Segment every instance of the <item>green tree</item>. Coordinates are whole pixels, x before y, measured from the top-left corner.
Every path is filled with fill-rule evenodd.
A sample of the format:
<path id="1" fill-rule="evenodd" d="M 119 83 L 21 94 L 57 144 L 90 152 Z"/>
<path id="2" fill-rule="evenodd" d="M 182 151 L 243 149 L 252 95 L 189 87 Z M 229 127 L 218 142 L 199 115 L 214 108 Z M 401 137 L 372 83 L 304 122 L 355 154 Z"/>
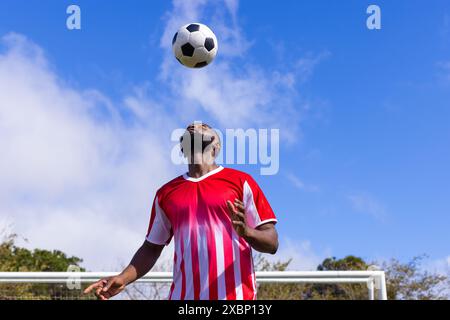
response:
<path id="1" fill-rule="evenodd" d="M 263 300 L 295 300 L 304 299 L 305 289 L 303 285 L 293 283 L 281 284 L 267 284 L 263 283 L 258 285 L 257 298 Z M 261 271 L 285 271 L 291 262 L 290 260 L 284 262 L 280 261 L 274 262 L 270 262 L 262 255 L 258 253 L 255 257 L 255 266 L 256 270 Z"/>
<path id="2" fill-rule="evenodd" d="M 422 263 L 426 256 L 426 254 L 412 258 L 408 263 L 401 263 L 396 259 L 392 259 L 389 261 L 382 264 L 382 269 L 384 269 L 386 273 L 388 297 L 390 299 L 415 300 L 440 300 L 449 299 L 450 284 L 448 276 L 432 273 L 421 268 Z"/>
<path id="3" fill-rule="evenodd" d="M 413 257 L 409 262 L 402 263 L 395 259 L 385 262 L 381 264 L 381 269 L 386 272 L 386 280 L 388 295 L 388 299 L 417 299 L 424 300 L 449 299 L 449 280 L 447 276 L 428 272 L 423 270 L 420 266 L 425 256 Z M 260 284 L 258 287 L 258 299 L 324 299 L 328 300 L 351 299 L 367 299 L 367 288 L 365 285 L 353 284 L 341 284 L 337 285 L 317 284 L 306 285 L 294 284 Z M 325 271 L 328 270 L 367 270 L 369 266 L 378 263 L 368 263 L 361 258 L 351 255 L 340 259 L 333 257 L 325 259 L 322 263 L 317 266 L 317 270 Z M 261 255 L 255 257 L 255 266 L 257 270 L 266 271 L 286 271 L 291 261 L 292 260 L 284 261 L 270 262 Z"/>
<path id="4" fill-rule="evenodd" d="M 368 295 L 367 285 L 363 284 L 313 284 L 307 288 L 306 297 L 310 299 L 333 300 L 347 299 L 358 300 L 367 299 Z M 362 258 L 350 255 L 340 259 L 336 259 L 336 257 L 326 258 L 316 269 L 320 271 L 333 271 L 356 270 L 368 270 L 368 265 Z"/>
<path id="5" fill-rule="evenodd" d="M 0 271 L 16 272 L 37 271 L 67 271 L 70 265 L 78 267 L 82 271 L 86 271 L 80 265 L 82 261 L 79 257 L 69 256 L 62 252 L 57 250 L 52 251 L 39 249 L 30 250 L 25 248 L 19 247 L 15 244 L 16 235 L 9 235 L 4 237 L 0 244 Z M 9 284 L 7 285 L 0 285 L 0 299 L 59 299 L 76 293 L 66 288 L 65 284 L 54 285 L 34 284 Z"/>

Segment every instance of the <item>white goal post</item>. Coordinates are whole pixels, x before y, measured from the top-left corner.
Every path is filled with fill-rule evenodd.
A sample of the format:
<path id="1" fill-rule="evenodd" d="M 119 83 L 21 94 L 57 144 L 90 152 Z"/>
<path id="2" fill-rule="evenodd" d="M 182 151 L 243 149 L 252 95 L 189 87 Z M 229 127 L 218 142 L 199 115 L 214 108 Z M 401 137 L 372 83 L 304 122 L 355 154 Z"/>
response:
<path id="1" fill-rule="evenodd" d="M 353 284 L 358 283 L 367 285 L 369 299 L 374 300 L 376 295 L 378 300 L 387 300 L 387 293 L 385 275 L 384 271 L 260 271 L 256 271 L 256 278 L 258 283 L 298 283 L 339 284 Z M 96 281 L 101 278 L 119 274 L 116 272 L 0 272 L 0 284 L 7 284 L 30 283 L 36 284 L 65 283 L 69 285 L 75 283 L 90 283 Z M 172 272 L 150 272 L 136 282 L 142 283 L 151 282 L 156 283 L 172 282 Z"/>

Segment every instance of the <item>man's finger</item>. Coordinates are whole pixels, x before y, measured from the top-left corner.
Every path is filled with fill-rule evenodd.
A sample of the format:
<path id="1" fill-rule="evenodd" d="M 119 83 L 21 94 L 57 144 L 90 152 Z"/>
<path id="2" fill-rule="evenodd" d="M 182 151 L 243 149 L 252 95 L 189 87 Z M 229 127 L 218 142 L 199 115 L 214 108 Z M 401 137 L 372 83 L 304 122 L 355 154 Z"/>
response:
<path id="1" fill-rule="evenodd" d="M 239 221 L 245 222 L 245 214 L 241 212 L 237 211 L 239 212 L 236 212 L 235 216 L 239 219 Z"/>
<path id="2" fill-rule="evenodd" d="M 90 293 L 95 286 L 96 286 L 96 284 L 92 284 L 86 288 L 83 292 L 85 294 L 86 294 Z"/>
<path id="3" fill-rule="evenodd" d="M 98 282 L 98 285 L 96 286 L 95 295 L 98 297 L 96 298 L 100 298 L 100 297 L 102 290 L 104 287 L 107 281 L 108 280 L 102 279 Z"/>
<path id="4" fill-rule="evenodd" d="M 103 292 L 107 292 L 110 288 L 115 282 L 115 279 L 113 278 L 109 278 L 111 279 L 108 279 L 106 284 L 103 288 Z"/>
<path id="5" fill-rule="evenodd" d="M 98 298 L 101 300 L 108 300 L 107 296 L 106 298 L 104 294 L 105 293 L 102 293 L 98 295 Z"/>
<path id="6" fill-rule="evenodd" d="M 230 202 L 232 201 L 227 200 L 227 203 L 228 209 L 231 215 L 233 215 L 237 212 L 236 211 L 232 203 Z"/>
<path id="7" fill-rule="evenodd" d="M 85 294 L 92 292 L 91 291 L 99 286 L 101 286 L 101 281 L 98 281 L 94 283 L 87 287 L 84 291 Z"/>
<path id="8" fill-rule="evenodd" d="M 233 225 L 243 227 L 244 229 L 245 225 L 242 221 L 241 221 L 232 221 Z"/>
<path id="9" fill-rule="evenodd" d="M 106 300 L 110 299 L 112 295 L 108 292 L 102 292 L 101 294 L 102 300 Z"/>
<path id="10" fill-rule="evenodd" d="M 239 210 L 237 211 L 244 212 L 245 212 L 245 208 L 243 204 L 241 203 L 239 203 L 235 201 L 234 206 Z"/>
<path id="11" fill-rule="evenodd" d="M 87 287 L 84 291 L 85 294 L 89 293 L 95 288 L 100 287 L 98 286 L 102 287 L 103 280 L 100 280 L 96 282 Z"/>
<path id="12" fill-rule="evenodd" d="M 102 287 L 98 287 L 95 292 L 95 294 L 97 298 L 101 299 L 102 293 Z"/>

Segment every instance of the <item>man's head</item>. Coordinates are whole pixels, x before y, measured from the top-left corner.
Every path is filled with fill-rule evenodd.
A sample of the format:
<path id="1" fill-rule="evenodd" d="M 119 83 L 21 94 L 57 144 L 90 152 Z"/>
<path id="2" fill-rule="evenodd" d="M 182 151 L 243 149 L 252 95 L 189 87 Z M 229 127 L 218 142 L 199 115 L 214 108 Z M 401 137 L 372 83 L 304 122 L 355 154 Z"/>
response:
<path id="1" fill-rule="evenodd" d="M 201 122 L 195 122 L 187 126 L 185 133 L 180 138 L 180 146 L 183 154 L 188 160 L 188 164 L 212 164 L 220 151 L 221 145 L 220 139 L 216 131 L 206 124 Z"/>

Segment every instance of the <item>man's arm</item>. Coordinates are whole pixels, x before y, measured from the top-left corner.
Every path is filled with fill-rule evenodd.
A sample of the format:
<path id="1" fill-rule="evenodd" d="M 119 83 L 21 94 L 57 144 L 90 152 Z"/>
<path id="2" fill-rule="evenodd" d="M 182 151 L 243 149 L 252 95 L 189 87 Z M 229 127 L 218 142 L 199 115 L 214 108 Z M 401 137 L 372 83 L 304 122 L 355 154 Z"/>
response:
<path id="1" fill-rule="evenodd" d="M 259 226 L 255 229 L 247 228 L 246 234 L 242 237 L 256 250 L 260 252 L 274 254 L 277 252 L 278 246 L 278 235 L 274 224 L 270 222 Z"/>
<path id="2" fill-rule="evenodd" d="M 254 229 L 248 226 L 246 218 L 244 204 L 239 199 L 235 199 L 234 205 L 231 201 L 227 201 L 228 208 L 230 213 L 233 226 L 237 233 L 241 236 L 256 250 L 265 253 L 275 254 L 278 248 L 278 235 L 275 227 L 273 223 L 266 223 L 259 226 Z"/>
<path id="3" fill-rule="evenodd" d="M 144 241 L 143 245 L 139 248 L 133 257 L 130 263 L 122 272 L 119 276 L 123 279 L 126 284 L 127 285 L 131 283 L 140 278 L 149 272 L 156 262 L 160 255 L 165 245 L 154 244 L 148 241 Z"/>
<path id="4" fill-rule="evenodd" d="M 97 297 L 102 300 L 106 300 L 113 296 L 114 296 L 121 292 L 126 286 L 148 273 L 154 265 L 159 257 L 165 245 L 158 245 L 145 241 L 141 247 L 137 250 L 130 263 L 119 275 L 102 279 L 91 285 L 83 293 L 88 293 L 94 290 Z"/>

